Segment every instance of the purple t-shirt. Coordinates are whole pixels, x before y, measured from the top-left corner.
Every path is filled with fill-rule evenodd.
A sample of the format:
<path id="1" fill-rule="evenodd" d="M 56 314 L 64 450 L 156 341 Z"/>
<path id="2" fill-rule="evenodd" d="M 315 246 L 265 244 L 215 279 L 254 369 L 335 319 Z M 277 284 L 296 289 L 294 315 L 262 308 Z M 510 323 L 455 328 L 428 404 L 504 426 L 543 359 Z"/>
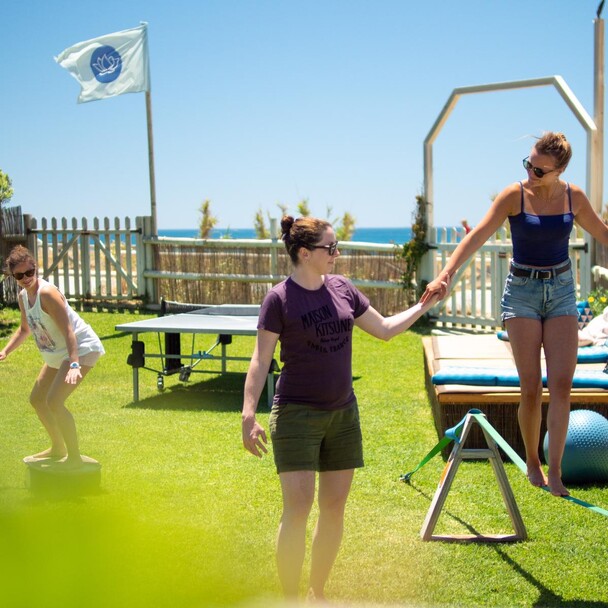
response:
<path id="1" fill-rule="evenodd" d="M 369 299 L 345 278 L 339 275 L 326 275 L 324 285 L 318 290 L 305 289 L 289 278 L 272 288 L 265 297 L 259 315 L 258 328 L 277 333 L 281 344 L 280 357 L 283 367 L 276 386 L 274 402 L 278 404 L 294 403 L 310 405 L 321 409 L 332 410 L 346 407 L 354 398 L 352 382 L 352 333 L 355 319 L 365 313 L 369 306 Z"/>

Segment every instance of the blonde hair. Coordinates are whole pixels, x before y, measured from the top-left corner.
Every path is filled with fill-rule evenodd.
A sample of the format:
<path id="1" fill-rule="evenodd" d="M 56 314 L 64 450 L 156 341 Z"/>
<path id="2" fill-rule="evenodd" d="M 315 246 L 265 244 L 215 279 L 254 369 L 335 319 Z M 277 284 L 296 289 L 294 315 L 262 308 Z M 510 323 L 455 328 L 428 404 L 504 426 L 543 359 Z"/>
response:
<path id="1" fill-rule="evenodd" d="M 332 225 L 328 222 L 317 218 L 307 217 L 302 217 L 295 219 L 291 216 L 285 215 L 281 221 L 281 239 L 284 241 L 286 249 L 294 265 L 298 265 L 298 251 L 303 247 L 307 249 L 321 241 L 324 233 Z"/>
<path id="2" fill-rule="evenodd" d="M 556 169 L 565 169 L 569 163 L 572 156 L 572 149 L 564 134 L 559 132 L 546 132 L 539 138 L 534 147 L 539 154 L 549 155 L 555 158 L 557 163 Z"/>

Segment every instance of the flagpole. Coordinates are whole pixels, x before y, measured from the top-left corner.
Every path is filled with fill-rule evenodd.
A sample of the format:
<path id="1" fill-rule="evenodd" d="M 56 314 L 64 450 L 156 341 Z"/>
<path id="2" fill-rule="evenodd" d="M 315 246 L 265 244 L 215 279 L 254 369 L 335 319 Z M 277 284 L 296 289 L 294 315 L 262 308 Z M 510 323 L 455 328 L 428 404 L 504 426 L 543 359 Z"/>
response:
<path id="1" fill-rule="evenodd" d="M 151 94 L 149 90 L 145 92 L 146 105 L 147 125 L 148 146 L 149 168 L 150 196 L 151 225 L 152 231 L 152 236 L 157 236 L 157 215 L 154 160 L 153 137 L 152 121 Z"/>

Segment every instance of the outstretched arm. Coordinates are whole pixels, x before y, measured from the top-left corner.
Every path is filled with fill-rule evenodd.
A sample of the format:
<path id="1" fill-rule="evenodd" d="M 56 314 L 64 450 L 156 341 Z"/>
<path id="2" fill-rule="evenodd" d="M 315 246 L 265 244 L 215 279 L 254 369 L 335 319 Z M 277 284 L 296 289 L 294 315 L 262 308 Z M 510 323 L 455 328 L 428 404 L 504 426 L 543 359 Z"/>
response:
<path id="1" fill-rule="evenodd" d="M 512 184 L 497 196 L 489 210 L 481 221 L 460 243 L 451 255 L 446 265 L 435 279 L 429 282 L 421 299 L 421 303 L 425 303 L 434 296 L 443 299 L 448 294 L 452 277 L 464 262 L 469 258 L 497 231 L 508 216 L 518 208 L 520 193 L 519 184 Z"/>
<path id="2" fill-rule="evenodd" d="M 437 299 L 435 296 L 429 299 L 422 305 L 421 301 L 408 309 L 390 317 L 384 317 L 376 310 L 370 306 L 366 312 L 355 320 L 355 324 L 362 329 L 375 337 L 388 341 L 393 337 L 405 331 L 410 327 L 426 312 L 436 303 Z"/>

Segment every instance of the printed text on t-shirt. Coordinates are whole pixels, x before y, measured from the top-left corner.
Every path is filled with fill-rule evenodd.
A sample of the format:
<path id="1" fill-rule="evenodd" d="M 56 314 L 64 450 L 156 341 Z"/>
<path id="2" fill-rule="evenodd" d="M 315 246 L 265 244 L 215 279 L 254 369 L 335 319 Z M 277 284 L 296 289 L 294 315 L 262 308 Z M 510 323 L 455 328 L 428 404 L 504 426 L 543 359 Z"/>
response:
<path id="1" fill-rule="evenodd" d="M 325 305 L 317 309 L 308 312 L 301 316 L 303 329 L 309 329 L 314 326 L 316 337 L 320 338 L 343 333 L 348 333 L 352 330 L 353 322 L 353 318 L 337 319 L 333 319 L 332 311 L 330 306 Z"/>

